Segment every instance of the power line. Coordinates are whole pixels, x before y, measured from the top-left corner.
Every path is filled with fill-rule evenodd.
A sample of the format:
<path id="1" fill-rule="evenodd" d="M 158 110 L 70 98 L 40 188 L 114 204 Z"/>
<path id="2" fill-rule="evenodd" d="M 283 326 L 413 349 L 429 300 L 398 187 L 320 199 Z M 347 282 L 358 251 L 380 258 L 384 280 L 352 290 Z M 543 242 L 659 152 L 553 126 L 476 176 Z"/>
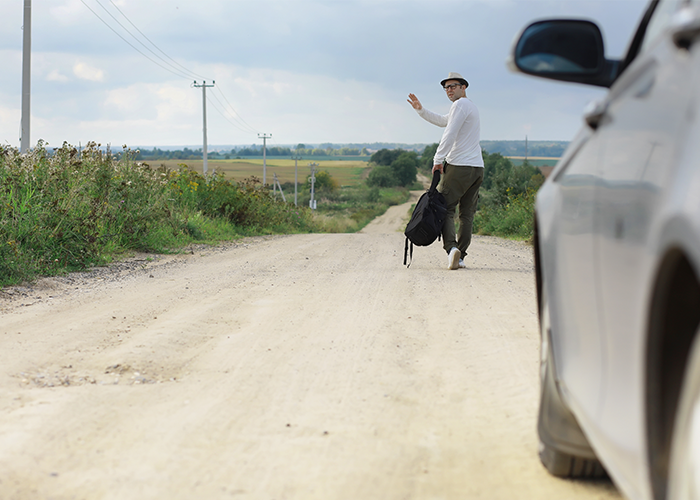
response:
<path id="1" fill-rule="evenodd" d="M 184 70 L 188 73 L 203 80 L 206 78 L 190 70 L 176 61 L 161 49 L 140 30 L 112 0 L 109 1 L 114 7 L 138 32 L 145 39 L 154 47 L 167 58 Z"/>
<path id="2" fill-rule="evenodd" d="M 256 133 L 242 128 L 241 129 L 240 125 L 232 121 L 228 118 L 223 110 L 218 106 L 217 106 L 215 102 L 210 99 L 211 94 L 207 96 L 207 100 L 220 115 L 233 126 L 239 130 L 245 133 Z M 213 97 L 216 98 L 216 96 Z"/>
<path id="3" fill-rule="evenodd" d="M 145 57 L 150 61 L 169 72 L 183 78 L 190 79 L 190 77 L 180 72 L 179 73 L 167 67 L 162 65 L 145 54 L 132 44 L 120 34 L 113 28 L 92 9 L 85 1 L 86 0 L 81 0 L 82 3 L 101 21 L 112 31 L 121 39 L 135 50 Z"/>
<path id="4" fill-rule="evenodd" d="M 242 131 L 252 133 L 257 133 L 257 131 L 245 122 L 236 114 L 231 113 L 227 108 L 216 95 L 212 92 L 212 96 L 219 103 L 224 111 L 220 111 L 224 117 L 231 123 Z M 225 112 L 235 120 L 239 122 L 236 126 L 231 120 L 229 120 L 224 113 Z M 215 106 L 214 104 L 215 109 L 220 110 Z M 245 127 L 247 128 L 240 128 Z"/>
<path id="5" fill-rule="evenodd" d="M 114 2 L 110 0 L 112 5 L 137 32 L 165 57 L 174 63 L 177 67 L 172 64 L 156 53 L 142 41 L 114 16 L 99 0 L 94 0 L 122 29 L 156 58 L 163 62 L 163 65 L 142 51 L 123 36 L 87 4 L 85 0 L 80 1 L 106 26 L 132 48 L 151 62 L 171 73 L 179 77 L 191 80 L 195 77 L 205 80 L 202 76 L 190 70 L 176 61 L 161 49 L 142 32 Z M 257 130 L 245 121 L 231 104 L 219 86 L 211 88 L 218 92 L 227 104 L 226 105 L 212 92 L 212 96 L 220 103 L 222 109 L 219 109 L 207 96 L 206 98 L 223 117 L 232 125 L 243 132 L 250 133 L 257 133 Z M 232 121 L 225 115 L 228 115 L 239 123 L 237 124 Z"/>
<path id="6" fill-rule="evenodd" d="M 224 99 L 228 104 L 230 108 L 234 113 L 234 114 L 240 118 L 240 120 L 252 130 L 257 131 L 254 127 L 250 126 L 237 112 L 233 106 L 231 104 L 223 93 L 219 86 L 215 89 L 221 94 Z"/>
<path id="7" fill-rule="evenodd" d="M 137 42 L 154 56 L 170 67 L 176 72 L 183 72 L 177 68 L 172 65 L 167 61 L 157 54 L 151 49 L 147 46 L 118 20 L 99 0 L 94 0 L 116 23 Z M 193 78 L 189 75 L 185 76 L 189 78 Z M 185 67 L 185 71 L 189 72 Z"/>

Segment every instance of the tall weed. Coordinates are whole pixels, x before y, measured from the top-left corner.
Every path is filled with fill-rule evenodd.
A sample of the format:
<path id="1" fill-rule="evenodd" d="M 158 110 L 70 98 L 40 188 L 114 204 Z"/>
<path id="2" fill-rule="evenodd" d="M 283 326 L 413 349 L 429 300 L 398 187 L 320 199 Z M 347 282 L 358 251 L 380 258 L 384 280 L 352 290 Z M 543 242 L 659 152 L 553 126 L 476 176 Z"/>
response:
<path id="1" fill-rule="evenodd" d="M 474 220 L 474 233 L 529 240 L 533 239 L 533 233 L 534 204 L 537 190 L 529 189 L 524 192 L 514 195 L 509 195 L 505 204 L 481 208 L 476 212 Z"/>
<path id="2" fill-rule="evenodd" d="M 31 153 L 21 154 L 14 148 L 0 146 L 0 286 L 34 278 L 39 275 L 51 275 L 109 261 L 116 253 L 132 250 L 168 252 L 194 241 L 216 241 L 246 234 L 310 231 L 316 229 L 310 211 L 282 203 L 276 199 L 254 179 L 241 183 L 232 183 L 217 175 L 207 178 L 184 167 L 177 171 L 154 169 L 146 164 L 134 161 L 134 153 L 126 148 L 118 157 L 91 142 L 81 151 L 67 144 L 48 155 L 41 141 Z"/>

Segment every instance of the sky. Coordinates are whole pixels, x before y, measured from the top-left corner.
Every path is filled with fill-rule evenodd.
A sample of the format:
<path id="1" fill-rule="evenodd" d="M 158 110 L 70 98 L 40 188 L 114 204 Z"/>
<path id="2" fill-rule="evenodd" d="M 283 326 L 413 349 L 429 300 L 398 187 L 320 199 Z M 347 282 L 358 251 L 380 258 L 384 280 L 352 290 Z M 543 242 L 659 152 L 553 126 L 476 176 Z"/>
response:
<path id="1" fill-rule="evenodd" d="M 439 141 L 442 130 L 422 120 L 406 101 L 408 93 L 415 93 L 427 109 L 446 114 L 451 104 L 439 84 L 451 70 L 462 74 L 470 83 L 467 94 L 480 110 L 482 140 L 570 140 L 582 123 L 581 114 L 588 103 L 605 95 L 602 89 L 539 79 L 510 72 L 505 63 L 515 35 L 531 21 L 546 18 L 584 18 L 596 21 L 603 31 L 608 59 L 623 57 L 648 0 L 81 0 L 32 0 L 31 145 L 42 139 L 51 146 L 92 141 L 117 148 L 129 147 L 202 145 L 203 136 L 203 90 L 192 85 L 207 82 L 207 132 L 209 145 L 262 145 L 265 134 L 269 145 L 376 143 L 428 144 Z M 20 147 L 24 0 L 1 0 L 0 11 L 0 144 Z"/>

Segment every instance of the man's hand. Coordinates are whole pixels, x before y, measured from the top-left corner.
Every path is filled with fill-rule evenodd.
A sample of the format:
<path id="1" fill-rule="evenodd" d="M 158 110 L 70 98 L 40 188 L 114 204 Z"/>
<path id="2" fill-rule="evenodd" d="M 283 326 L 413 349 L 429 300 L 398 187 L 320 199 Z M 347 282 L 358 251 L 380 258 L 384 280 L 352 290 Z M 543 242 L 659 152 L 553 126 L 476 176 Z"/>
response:
<path id="1" fill-rule="evenodd" d="M 407 101 L 415 110 L 419 111 L 422 109 L 422 105 L 417 97 L 412 93 L 409 94 L 409 98 Z"/>
<path id="2" fill-rule="evenodd" d="M 432 173 L 435 173 L 435 171 L 439 171 L 442 175 L 443 171 L 443 165 L 442 163 L 440 164 L 436 164 L 433 166 Z"/>

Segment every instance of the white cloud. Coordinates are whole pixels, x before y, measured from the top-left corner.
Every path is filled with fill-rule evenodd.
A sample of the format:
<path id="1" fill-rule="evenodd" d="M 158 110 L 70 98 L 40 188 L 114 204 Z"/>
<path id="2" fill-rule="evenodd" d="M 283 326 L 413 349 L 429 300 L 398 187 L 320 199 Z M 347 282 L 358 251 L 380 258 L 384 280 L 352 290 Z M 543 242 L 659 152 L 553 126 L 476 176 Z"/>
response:
<path id="1" fill-rule="evenodd" d="M 74 74 L 79 78 L 85 80 L 96 82 L 100 82 L 104 81 L 105 74 L 103 70 L 93 67 L 86 63 L 80 62 L 74 65 L 73 70 Z"/>
<path id="2" fill-rule="evenodd" d="M 61 73 L 57 70 L 52 70 L 46 77 L 47 82 L 48 81 L 65 83 L 71 80 L 66 76 Z"/>

